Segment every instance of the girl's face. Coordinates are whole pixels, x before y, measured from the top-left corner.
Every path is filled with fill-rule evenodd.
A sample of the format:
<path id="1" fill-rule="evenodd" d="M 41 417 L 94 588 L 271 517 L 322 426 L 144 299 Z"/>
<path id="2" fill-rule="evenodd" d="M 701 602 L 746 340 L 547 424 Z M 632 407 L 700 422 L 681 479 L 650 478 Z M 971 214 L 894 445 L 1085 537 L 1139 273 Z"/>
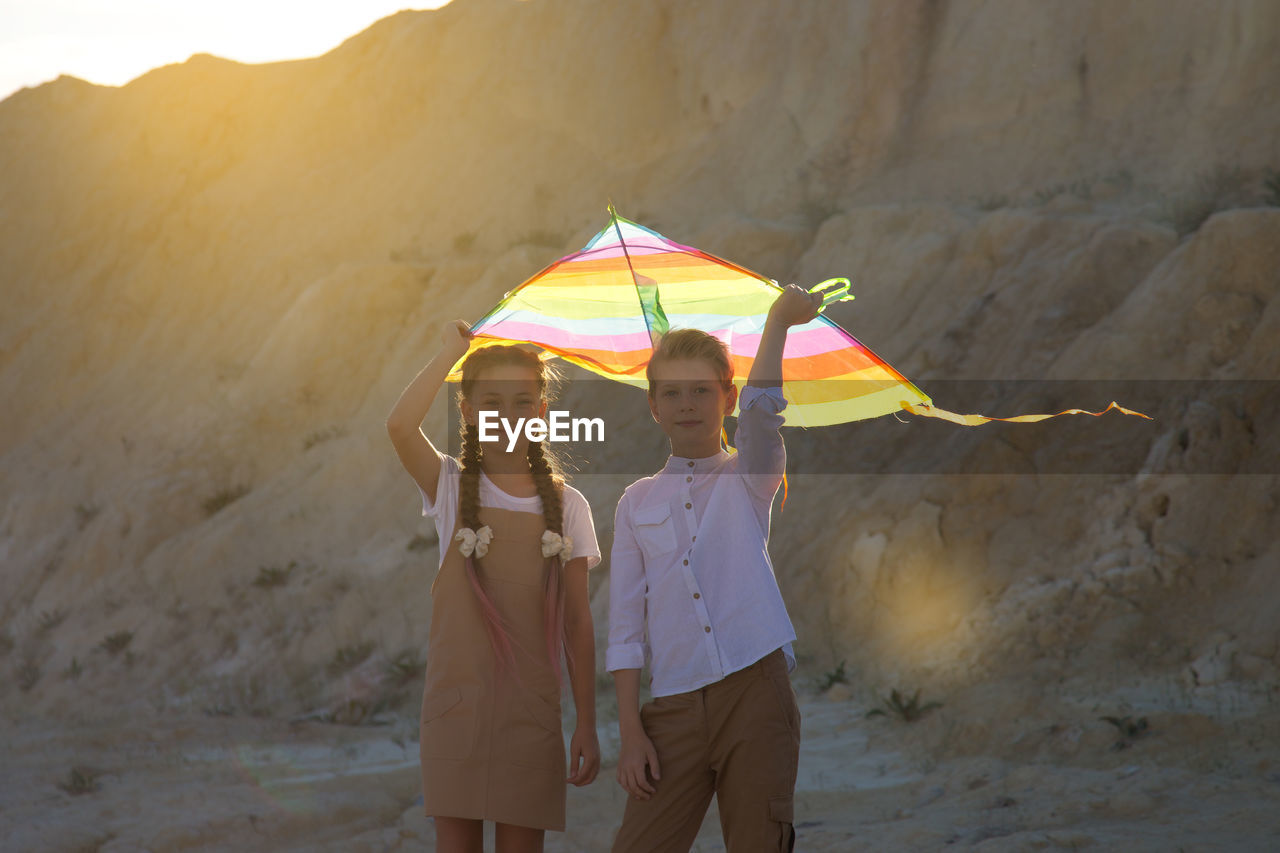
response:
<path id="1" fill-rule="evenodd" d="M 500 365 L 485 369 L 477 376 L 470 395 L 460 403 L 461 413 L 468 424 L 479 426 L 480 412 L 493 412 L 514 431 L 521 419 L 546 418 L 547 404 L 539 388 L 539 376 L 533 368 L 515 365 Z M 496 435 L 498 440 L 483 442 L 484 453 L 506 453 L 509 439 L 506 429 L 490 417 L 490 435 Z M 529 451 L 522 423 L 519 427 L 519 436 L 510 453 L 524 455 Z"/>

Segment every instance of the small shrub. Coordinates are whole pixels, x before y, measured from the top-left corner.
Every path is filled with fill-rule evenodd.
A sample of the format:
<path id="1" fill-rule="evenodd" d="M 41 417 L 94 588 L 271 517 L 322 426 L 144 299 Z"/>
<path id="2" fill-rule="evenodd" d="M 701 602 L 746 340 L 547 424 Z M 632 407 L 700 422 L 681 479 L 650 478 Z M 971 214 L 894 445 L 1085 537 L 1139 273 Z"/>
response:
<path id="1" fill-rule="evenodd" d="M 1107 175 L 1103 178 L 1103 182 L 1114 188 L 1116 192 L 1125 193 L 1131 191 L 1135 185 L 1134 177 L 1130 171 L 1126 168 L 1122 169 Z"/>
<path id="2" fill-rule="evenodd" d="M 845 668 L 845 661 L 841 661 L 835 669 L 824 674 L 818 681 L 818 689 L 822 692 L 826 692 L 836 684 L 848 684 Z"/>
<path id="3" fill-rule="evenodd" d="M 134 634 L 132 631 L 122 630 L 109 635 L 103 639 L 99 645 L 104 651 L 114 656 L 127 649 L 133 638 Z"/>
<path id="4" fill-rule="evenodd" d="M 455 236 L 453 240 L 453 248 L 457 253 L 462 254 L 468 253 L 474 246 L 477 236 L 475 232 L 465 232 Z"/>
<path id="5" fill-rule="evenodd" d="M 423 551 L 428 549 L 437 542 L 435 537 L 428 537 L 422 534 L 418 534 L 411 538 L 406 546 L 406 550 L 413 552 Z"/>
<path id="6" fill-rule="evenodd" d="M 877 716 L 892 716 L 903 722 L 913 722 L 921 718 L 928 712 L 942 706 L 941 702 L 929 702 L 921 705 L 919 701 L 920 690 L 916 691 L 909 699 L 904 699 L 903 694 L 896 689 L 892 689 L 889 699 L 882 700 L 885 708 L 873 708 L 866 713 L 866 718 Z"/>
<path id="7" fill-rule="evenodd" d="M 259 568 L 258 575 L 251 583 L 255 586 L 261 588 L 271 588 L 286 585 L 293 571 L 297 565 L 296 561 L 291 561 L 286 567 L 264 566 Z"/>
<path id="8" fill-rule="evenodd" d="M 78 529 L 82 530 L 97 517 L 101 510 L 100 506 L 90 503 L 78 503 L 75 508 Z"/>
<path id="9" fill-rule="evenodd" d="M 7 630 L 0 633 L 0 656 L 6 655 L 13 649 L 15 644 L 12 636 Z"/>
<path id="10" fill-rule="evenodd" d="M 392 660 L 388 662 L 386 669 L 386 676 L 391 685 L 397 688 L 402 687 L 410 683 L 424 672 L 425 662 L 418 657 L 416 650 L 408 649 L 401 652 Z"/>
<path id="11" fill-rule="evenodd" d="M 1245 184 L 1244 172 L 1237 167 L 1220 166 L 1214 169 L 1200 173 L 1189 188 L 1168 202 L 1166 217 L 1181 236 L 1197 231 L 1204 222 L 1215 213 L 1241 203 L 1241 193 Z"/>
<path id="12" fill-rule="evenodd" d="M 47 634 L 59 626 L 65 619 L 67 615 L 66 611 L 60 609 L 56 609 L 52 611 L 43 611 L 38 619 L 37 633 L 41 635 Z"/>
<path id="13" fill-rule="evenodd" d="M 242 484 L 219 490 L 201 504 L 207 516 L 212 516 L 249 493 L 250 487 Z"/>
<path id="14" fill-rule="evenodd" d="M 77 658 L 73 657 L 71 661 L 63 672 L 62 677 L 66 680 L 77 680 L 83 672 L 83 668 L 79 663 Z"/>
<path id="15" fill-rule="evenodd" d="M 314 431 L 306 436 L 303 443 L 304 452 L 315 446 L 334 439 L 345 437 L 348 433 L 345 428 L 338 426 L 331 426 L 320 430 Z"/>
<path id="16" fill-rule="evenodd" d="M 37 663 L 30 659 L 23 662 L 18 668 L 16 672 L 16 681 L 20 689 L 24 692 L 30 691 L 38 682 L 41 676 L 41 672 Z"/>
<path id="17" fill-rule="evenodd" d="M 1007 207 L 1009 204 L 1009 197 L 1003 194 L 989 194 L 976 197 L 971 202 L 973 207 L 979 211 L 988 212 L 998 209 Z"/>
<path id="18" fill-rule="evenodd" d="M 1103 716 L 1098 718 L 1109 723 L 1116 728 L 1121 737 L 1111 746 L 1111 751 L 1120 751 L 1131 747 L 1136 740 L 1144 736 L 1150 732 L 1150 727 L 1146 717 L 1140 717 L 1135 720 L 1129 716 L 1120 717 L 1110 716 Z"/>
<path id="19" fill-rule="evenodd" d="M 529 245 L 551 249 L 561 249 L 567 237 L 559 233 L 544 229 L 536 229 L 527 233 L 516 240 L 514 245 Z"/>
<path id="20" fill-rule="evenodd" d="M 1264 193 L 1263 200 L 1264 204 L 1274 207 L 1280 207 L 1280 171 L 1272 170 L 1268 169 L 1263 180 Z"/>
<path id="21" fill-rule="evenodd" d="M 337 676 L 353 668 L 366 660 L 374 649 L 374 644 L 368 641 L 360 643 L 347 645 L 336 650 L 333 658 L 325 668 L 330 676 Z"/>
<path id="22" fill-rule="evenodd" d="M 58 788 L 73 796 L 77 796 L 94 792 L 99 790 L 98 771 L 82 766 L 76 766 L 71 769 L 66 780 L 57 783 Z"/>

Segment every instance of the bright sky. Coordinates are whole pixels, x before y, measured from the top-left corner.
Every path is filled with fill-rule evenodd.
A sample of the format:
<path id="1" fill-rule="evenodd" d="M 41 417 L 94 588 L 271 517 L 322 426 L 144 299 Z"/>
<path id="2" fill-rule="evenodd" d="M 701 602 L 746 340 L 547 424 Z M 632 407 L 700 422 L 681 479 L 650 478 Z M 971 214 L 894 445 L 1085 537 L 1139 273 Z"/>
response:
<path id="1" fill-rule="evenodd" d="M 437 8 L 449 0 L 170 0 L 0 0 L 0 100 L 24 86 L 37 85 L 65 73 L 100 84 L 121 85 L 154 67 L 184 61 L 193 53 L 208 53 L 251 64 L 321 55 L 374 22 L 404 8 Z"/>

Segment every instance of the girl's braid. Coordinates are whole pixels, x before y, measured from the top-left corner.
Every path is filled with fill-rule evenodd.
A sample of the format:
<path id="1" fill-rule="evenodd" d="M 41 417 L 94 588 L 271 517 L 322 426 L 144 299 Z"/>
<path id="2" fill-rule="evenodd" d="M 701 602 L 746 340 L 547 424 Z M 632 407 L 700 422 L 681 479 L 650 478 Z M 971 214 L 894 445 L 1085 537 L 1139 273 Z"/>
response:
<path id="1" fill-rule="evenodd" d="M 559 683 L 563 684 L 561 665 L 561 653 L 569 648 L 565 642 L 563 561 L 558 554 L 545 559 L 545 583 L 544 635 L 548 659 Z M 548 530 L 563 535 L 563 480 L 557 469 L 556 460 L 546 452 L 542 442 L 530 442 L 527 454 L 531 472 L 541 499 L 545 524 Z"/>
<path id="2" fill-rule="evenodd" d="M 464 422 L 462 426 L 463 451 L 459 487 L 459 513 L 462 526 L 478 531 L 481 526 L 480 519 L 479 477 L 481 472 L 482 449 L 477 428 Z M 509 631 L 500 613 L 486 589 L 479 557 L 473 554 L 465 560 L 466 574 L 481 608 L 484 626 L 500 668 L 507 668 L 515 672 L 515 660 Z"/>

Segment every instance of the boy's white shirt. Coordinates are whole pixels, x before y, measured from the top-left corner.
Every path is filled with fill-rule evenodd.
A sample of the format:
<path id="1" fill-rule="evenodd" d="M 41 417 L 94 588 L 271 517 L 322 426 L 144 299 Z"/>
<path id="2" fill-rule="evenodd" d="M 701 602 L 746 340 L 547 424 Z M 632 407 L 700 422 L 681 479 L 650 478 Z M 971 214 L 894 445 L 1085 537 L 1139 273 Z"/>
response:
<path id="1" fill-rule="evenodd" d="M 650 666 L 652 696 L 666 696 L 704 687 L 748 666 L 781 647 L 791 669 L 796 664 L 790 643 L 796 639 L 767 551 L 771 505 L 785 470 L 785 450 L 779 430 L 786 401 L 780 389 L 746 386 L 741 393 L 735 452 L 695 460 L 673 456 L 659 473 L 631 484 L 617 506 L 610 570 L 610 611 L 606 669 L 612 671 Z"/>
<path id="2" fill-rule="evenodd" d="M 452 456 L 441 454 L 441 467 L 437 485 L 437 501 L 433 504 L 423 489 L 419 488 L 423 504 L 422 515 L 433 517 L 440 543 L 440 563 L 442 564 L 457 517 L 460 476 L 461 470 L 458 461 Z M 584 556 L 588 558 L 588 569 L 595 567 L 601 559 L 590 508 L 585 498 L 577 489 L 565 484 L 563 500 L 563 531 L 574 540 L 570 559 Z M 479 485 L 480 506 L 522 512 L 542 514 L 542 503 L 540 497 L 514 497 L 498 487 L 481 471 Z"/>

